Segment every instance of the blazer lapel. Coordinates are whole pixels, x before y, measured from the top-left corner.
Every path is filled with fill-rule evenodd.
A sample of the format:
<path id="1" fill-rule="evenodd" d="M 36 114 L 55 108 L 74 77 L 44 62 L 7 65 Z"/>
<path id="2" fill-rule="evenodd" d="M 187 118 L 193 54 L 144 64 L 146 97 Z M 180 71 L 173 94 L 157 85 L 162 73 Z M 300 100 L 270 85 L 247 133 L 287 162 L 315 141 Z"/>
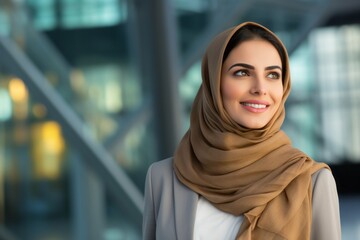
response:
<path id="1" fill-rule="evenodd" d="M 181 183 L 173 173 L 174 206 L 175 224 L 177 239 L 181 240 L 186 239 L 193 239 L 193 234 L 195 219 L 197 205 L 198 199 L 198 194 L 194 192 Z"/>

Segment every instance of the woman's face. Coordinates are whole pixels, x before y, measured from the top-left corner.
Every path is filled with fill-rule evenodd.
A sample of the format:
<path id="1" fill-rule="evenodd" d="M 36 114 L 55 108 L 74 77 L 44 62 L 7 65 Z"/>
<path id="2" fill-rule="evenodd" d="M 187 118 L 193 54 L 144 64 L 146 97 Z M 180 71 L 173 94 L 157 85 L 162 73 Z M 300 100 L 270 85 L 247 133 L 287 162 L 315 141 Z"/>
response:
<path id="1" fill-rule="evenodd" d="M 232 50 L 223 64 L 221 76 L 221 94 L 224 107 L 232 119 L 242 126 L 253 129 L 258 129 L 264 127 L 271 119 L 279 107 L 283 96 L 282 71 L 282 64 L 281 59 L 275 47 L 267 41 L 262 39 L 252 39 L 241 43 Z"/>

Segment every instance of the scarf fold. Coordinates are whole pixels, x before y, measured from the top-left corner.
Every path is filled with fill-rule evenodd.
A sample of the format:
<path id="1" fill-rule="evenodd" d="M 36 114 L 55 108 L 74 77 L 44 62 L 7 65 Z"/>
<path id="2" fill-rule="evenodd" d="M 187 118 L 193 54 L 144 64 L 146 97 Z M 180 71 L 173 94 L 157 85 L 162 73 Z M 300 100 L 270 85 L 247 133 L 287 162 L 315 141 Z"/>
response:
<path id="1" fill-rule="evenodd" d="M 248 129 L 239 125 L 231 119 L 223 107 L 220 92 L 220 77 L 224 51 L 230 39 L 237 30 L 246 25 L 255 25 L 267 31 L 276 37 L 271 31 L 256 23 L 246 22 L 228 30 L 218 35 L 209 46 L 202 61 L 202 77 L 203 81 L 194 101 L 191 113 L 190 128 L 181 141 L 175 153 L 174 160 L 174 170 L 177 177 L 183 184 L 204 197 L 220 210 L 236 215 L 244 214 L 244 220 L 239 230 L 238 239 L 309 239 L 311 227 L 311 202 L 312 194 L 311 175 L 318 170 L 328 166 L 314 161 L 304 153 L 292 147 L 288 137 L 280 128 L 285 117 L 284 105 L 290 90 L 290 78 L 288 56 L 286 58 L 283 84 L 284 92 L 282 102 L 279 108 L 267 125 L 260 129 Z"/>

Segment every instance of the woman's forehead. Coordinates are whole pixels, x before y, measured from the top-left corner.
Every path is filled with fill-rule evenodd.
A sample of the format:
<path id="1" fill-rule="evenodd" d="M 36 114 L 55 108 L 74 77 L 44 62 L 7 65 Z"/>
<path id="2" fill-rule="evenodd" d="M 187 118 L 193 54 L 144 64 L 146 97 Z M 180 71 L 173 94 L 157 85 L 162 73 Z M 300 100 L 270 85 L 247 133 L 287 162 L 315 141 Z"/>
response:
<path id="1" fill-rule="evenodd" d="M 270 65 L 282 65 L 281 59 L 279 54 L 276 48 L 269 42 L 265 40 L 261 39 L 252 39 L 254 40 L 249 40 L 239 43 L 235 48 L 231 50 L 227 58 L 224 63 L 225 65 L 230 63 L 239 62 L 243 61 L 248 64 L 264 64 L 265 66 Z"/>

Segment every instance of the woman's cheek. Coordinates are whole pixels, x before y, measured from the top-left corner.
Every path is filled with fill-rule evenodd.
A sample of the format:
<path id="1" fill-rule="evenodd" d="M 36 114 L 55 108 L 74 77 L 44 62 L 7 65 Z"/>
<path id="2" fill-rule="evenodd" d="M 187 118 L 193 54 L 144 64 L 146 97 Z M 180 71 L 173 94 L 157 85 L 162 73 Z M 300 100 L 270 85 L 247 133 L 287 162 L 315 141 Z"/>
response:
<path id="1" fill-rule="evenodd" d="M 238 99 L 241 95 L 241 87 L 238 82 L 229 80 L 226 80 L 222 86 L 222 94 L 224 99 L 228 99 L 229 100 L 234 99 Z"/>

